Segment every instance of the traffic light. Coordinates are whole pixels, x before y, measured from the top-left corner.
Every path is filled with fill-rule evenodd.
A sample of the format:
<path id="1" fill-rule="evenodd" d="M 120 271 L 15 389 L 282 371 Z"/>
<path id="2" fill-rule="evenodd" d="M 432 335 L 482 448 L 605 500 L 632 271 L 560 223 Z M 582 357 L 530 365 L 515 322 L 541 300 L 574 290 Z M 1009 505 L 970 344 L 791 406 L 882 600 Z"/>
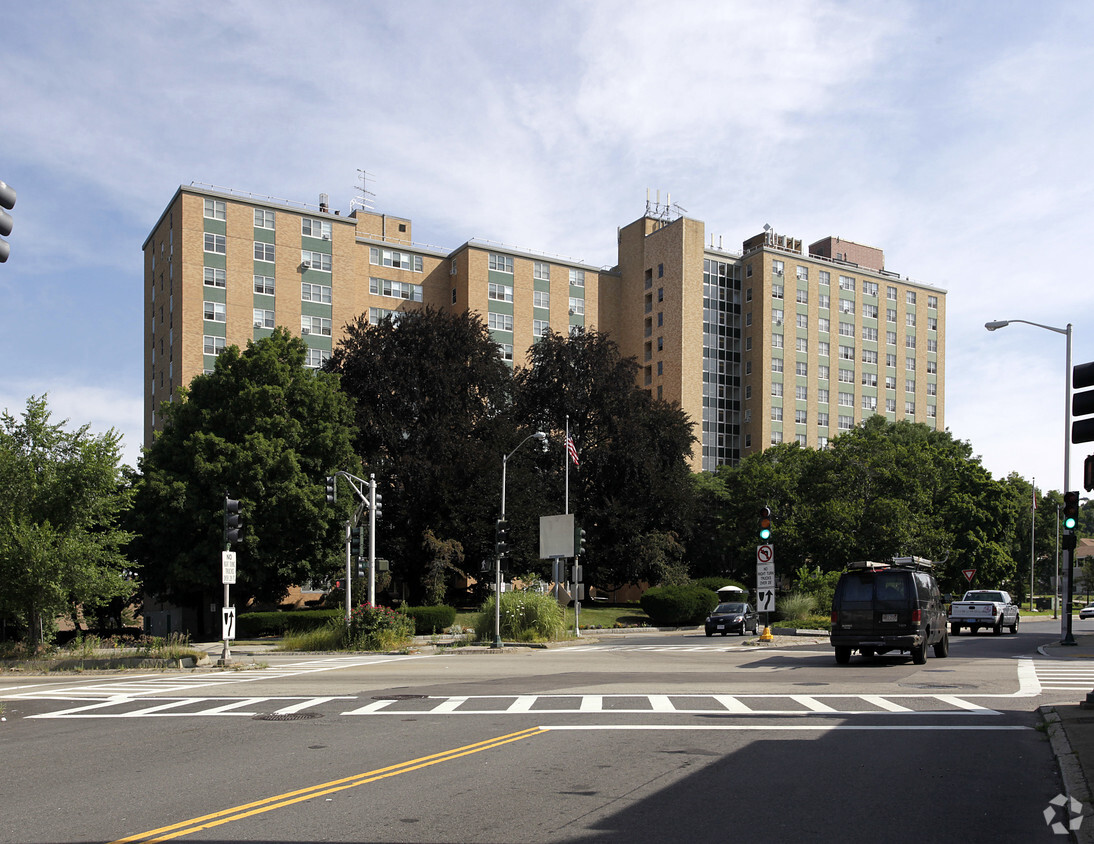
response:
<path id="1" fill-rule="evenodd" d="M 367 573 L 366 570 L 366 561 L 362 558 L 358 557 L 356 564 L 356 577 L 361 578 L 365 577 Z"/>
<path id="2" fill-rule="evenodd" d="M 770 540 L 772 533 L 772 511 L 770 507 L 764 506 L 760 512 L 760 524 L 759 535 L 761 540 L 766 541 Z"/>
<path id="3" fill-rule="evenodd" d="M 1072 422 L 1071 435 L 1071 442 L 1076 444 L 1085 442 L 1094 441 L 1094 389 L 1082 389 L 1094 386 L 1094 361 L 1074 366 L 1072 374 L 1072 387 L 1082 392 L 1074 392 L 1072 396 L 1072 417 L 1086 416 L 1090 418 L 1078 419 Z"/>
<path id="4" fill-rule="evenodd" d="M 575 545 L 574 550 L 575 556 L 584 556 L 586 553 L 586 531 L 578 527 L 575 531 Z"/>
<path id="5" fill-rule="evenodd" d="M 0 263 L 6 262 L 10 253 L 10 244 L 2 238 L 10 235 L 13 227 L 13 217 L 4 210 L 0 210 L 0 235 L 4 236 L 0 238 Z M 4 182 L 0 180 L 0 208 L 9 210 L 14 207 L 16 200 L 16 192 Z"/>
<path id="6" fill-rule="evenodd" d="M 375 519 L 380 519 L 382 515 L 382 495 L 378 492 L 373 491 L 373 502 L 372 506 Z"/>
<path id="7" fill-rule="evenodd" d="M 240 501 L 236 499 L 232 499 L 225 494 L 224 503 L 224 544 L 229 547 L 230 544 L 239 540 L 241 529 Z"/>
<path id="8" fill-rule="evenodd" d="M 350 536 L 351 557 L 359 559 L 362 555 L 362 547 L 363 529 L 360 527 L 355 527 L 351 529 Z"/>
<path id="9" fill-rule="evenodd" d="M 1079 491 L 1069 491 L 1064 493 L 1063 516 L 1063 529 L 1070 532 L 1076 530 L 1079 512 Z"/>
<path id="10" fill-rule="evenodd" d="M 1089 492 L 1094 490 L 1094 455 L 1090 455 L 1084 459 L 1084 489 Z"/>
<path id="11" fill-rule="evenodd" d="M 336 483 L 335 476 L 326 476 L 326 501 L 329 505 L 335 503 L 336 499 Z"/>
<path id="12" fill-rule="evenodd" d="M 507 541 L 507 521 L 504 519 L 498 519 L 496 525 L 496 540 L 495 545 L 497 557 L 502 558 L 506 557 L 509 553 L 509 549 Z"/>

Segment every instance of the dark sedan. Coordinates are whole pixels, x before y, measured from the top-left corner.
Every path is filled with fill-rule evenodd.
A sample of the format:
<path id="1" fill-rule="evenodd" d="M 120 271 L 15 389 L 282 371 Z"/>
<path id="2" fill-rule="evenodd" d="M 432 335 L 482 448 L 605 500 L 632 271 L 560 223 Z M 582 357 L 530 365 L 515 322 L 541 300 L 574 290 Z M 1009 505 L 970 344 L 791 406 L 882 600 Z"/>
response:
<path id="1" fill-rule="evenodd" d="M 724 636 L 731 632 L 735 632 L 743 635 L 747 632 L 756 633 L 758 628 L 758 615 L 747 603 L 720 603 L 705 620 L 705 632 L 708 637 L 718 633 Z"/>

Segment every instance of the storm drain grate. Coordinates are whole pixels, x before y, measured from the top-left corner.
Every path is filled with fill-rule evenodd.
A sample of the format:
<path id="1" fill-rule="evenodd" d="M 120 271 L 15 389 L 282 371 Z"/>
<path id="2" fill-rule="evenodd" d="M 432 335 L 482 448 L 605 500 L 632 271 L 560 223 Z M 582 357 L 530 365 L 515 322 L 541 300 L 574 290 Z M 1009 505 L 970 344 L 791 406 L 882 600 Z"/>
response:
<path id="1" fill-rule="evenodd" d="M 253 716 L 252 720 L 269 721 L 285 721 L 308 720 L 322 717 L 322 713 L 312 712 L 297 712 L 295 713 L 277 713 L 257 714 Z"/>

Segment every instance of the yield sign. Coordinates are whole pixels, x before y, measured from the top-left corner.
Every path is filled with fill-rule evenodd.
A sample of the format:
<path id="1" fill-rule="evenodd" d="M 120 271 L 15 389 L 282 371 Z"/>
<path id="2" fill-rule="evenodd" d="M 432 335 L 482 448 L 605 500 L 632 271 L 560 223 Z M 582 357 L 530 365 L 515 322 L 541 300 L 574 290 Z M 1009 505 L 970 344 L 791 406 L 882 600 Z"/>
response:
<path id="1" fill-rule="evenodd" d="M 976 569 L 963 569 L 961 573 L 965 576 L 970 585 L 976 572 Z"/>

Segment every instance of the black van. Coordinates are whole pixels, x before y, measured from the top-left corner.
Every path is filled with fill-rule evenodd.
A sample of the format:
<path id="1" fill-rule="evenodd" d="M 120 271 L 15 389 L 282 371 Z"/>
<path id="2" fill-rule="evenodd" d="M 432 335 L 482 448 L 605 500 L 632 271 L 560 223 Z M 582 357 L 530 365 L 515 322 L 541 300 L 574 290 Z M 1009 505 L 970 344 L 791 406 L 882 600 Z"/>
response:
<path id="1" fill-rule="evenodd" d="M 893 563 L 853 562 L 840 577 L 833 598 L 830 639 L 837 664 L 848 664 L 855 649 L 868 658 L 896 650 L 910 653 L 915 664 L 925 664 L 928 646 L 932 646 L 936 657 L 948 657 L 948 622 L 942 596 L 931 570 L 934 563 L 915 557 L 894 559 Z"/>

